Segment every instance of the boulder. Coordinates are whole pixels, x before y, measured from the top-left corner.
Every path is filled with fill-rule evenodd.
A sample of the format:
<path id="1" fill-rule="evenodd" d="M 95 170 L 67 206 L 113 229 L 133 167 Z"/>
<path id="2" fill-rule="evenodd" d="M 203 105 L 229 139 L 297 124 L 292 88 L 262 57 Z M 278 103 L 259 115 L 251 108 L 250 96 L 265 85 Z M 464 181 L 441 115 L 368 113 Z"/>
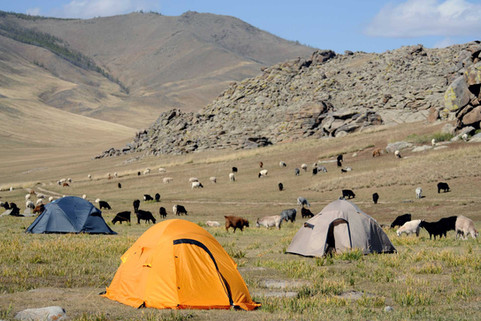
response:
<path id="1" fill-rule="evenodd" d="M 67 319 L 66 311 L 62 307 L 58 306 L 50 306 L 50 307 L 27 309 L 19 312 L 15 315 L 15 320 L 30 321 L 58 321 Z"/>
<path id="2" fill-rule="evenodd" d="M 419 146 L 412 149 L 412 152 L 424 152 L 433 148 L 432 146 L 428 145 L 421 145 L 423 146 Z"/>
<path id="3" fill-rule="evenodd" d="M 413 145 L 413 144 L 408 142 L 402 141 L 398 142 L 390 143 L 385 148 L 388 153 L 393 153 L 397 150 L 401 151 L 401 150 L 412 147 Z"/>
<path id="4" fill-rule="evenodd" d="M 471 142 L 475 142 L 476 143 L 481 142 L 481 133 L 479 133 L 475 135 L 470 138 L 469 140 L 470 144 Z"/>
<path id="5" fill-rule="evenodd" d="M 467 85 L 465 78 L 462 76 L 460 76 L 451 83 L 446 91 L 444 95 L 444 99 L 445 107 L 450 111 L 454 111 L 465 106 L 469 103 L 470 99 L 470 92 Z"/>
<path id="6" fill-rule="evenodd" d="M 465 75 L 467 86 L 471 87 L 472 86 L 481 85 L 481 62 L 479 62 L 475 64 L 466 69 L 465 74 Z"/>
<path id="7" fill-rule="evenodd" d="M 478 106 L 474 108 L 473 109 L 463 116 L 461 121 L 464 126 L 466 126 L 475 124 L 479 124 L 479 123 L 481 120 L 481 106 Z"/>

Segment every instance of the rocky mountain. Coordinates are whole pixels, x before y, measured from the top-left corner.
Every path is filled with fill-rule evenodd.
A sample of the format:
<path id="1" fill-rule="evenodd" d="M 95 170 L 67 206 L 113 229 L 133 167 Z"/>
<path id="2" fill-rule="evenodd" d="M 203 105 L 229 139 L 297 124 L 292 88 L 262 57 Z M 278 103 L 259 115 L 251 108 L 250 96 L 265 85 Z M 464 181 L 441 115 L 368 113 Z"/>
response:
<path id="1" fill-rule="evenodd" d="M 233 84 L 211 103 L 196 113 L 187 113 L 177 109 L 162 113 L 149 129 L 137 134 L 134 140 L 122 149 L 111 148 L 97 157 L 122 153 L 141 152 L 146 154 L 183 153 L 215 148 L 250 148 L 308 137 L 337 137 L 379 124 L 389 124 L 454 117 L 445 107 L 445 92 L 453 80 L 464 74 L 467 66 L 472 65 L 481 50 L 481 45 L 477 42 L 440 49 L 426 49 L 420 45 L 404 47 L 380 54 L 359 52 L 347 52 L 340 56 L 331 51 L 315 51 L 310 58 L 290 60 L 264 69 L 260 75 Z M 479 84 L 476 93 L 479 98 Z"/>
<path id="2" fill-rule="evenodd" d="M 30 80 L 20 82 L 12 80 L 21 71 L 34 74 L 37 78 L 33 79 L 35 96 L 22 97 L 22 91 L 16 92 L 14 96 L 19 99 L 33 99 L 39 107 L 46 106 L 81 115 L 125 125 L 137 129 L 150 125 L 160 112 L 174 108 L 186 111 L 196 111 L 210 102 L 232 82 L 255 76 L 263 66 L 267 66 L 296 57 L 308 57 L 314 49 L 275 36 L 233 17 L 191 12 L 175 17 L 152 13 L 134 13 L 125 15 L 84 20 L 76 19 L 57 19 L 0 12 L 0 82 L 0 95 L 11 99 L 7 92 L 22 87 L 31 87 Z"/>

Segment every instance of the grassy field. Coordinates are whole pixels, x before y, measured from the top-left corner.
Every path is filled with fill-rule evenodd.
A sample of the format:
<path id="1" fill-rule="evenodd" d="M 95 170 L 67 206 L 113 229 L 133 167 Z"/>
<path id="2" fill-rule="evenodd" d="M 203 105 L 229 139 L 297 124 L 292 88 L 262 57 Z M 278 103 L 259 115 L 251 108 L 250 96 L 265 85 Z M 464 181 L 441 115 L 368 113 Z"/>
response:
<path id="1" fill-rule="evenodd" d="M 394 141 L 409 140 L 422 145 L 440 132 L 441 125 L 411 124 L 392 128 L 385 128 L 331 140 L 307 140 L 247 151 L 215 151 L 190 155 L 139 158 L 132 155 L 93 161 L 90 156 L 79 156 L 72 162 L 59 150 L 56 162 L 30 157 L 30 162 L 12 162 L 9 172 L 2 166 L 0 200 L 16 202 L 23 210 L 25 191 L 32 189 L 47 195 L 86 195 L 91 202 L 98 198 L 109 202 L 113 210 L 103 210 L 104 218 L 118 234 L 114 236 L 92 235 L 30 235 L 23 233 L 34 218 L 0 217 L 0 319 L 13 319 L 16 312 L 27 308 L 61 305 L 73 320 L 345 320 L 478 320 L 481 313 L 481 249 L 477 240 L 456 240 L 453 231 L 441 240 L 430 240 L 426 231 L 422 230 L 420 237 L 410 236 L 397 237 L 394 230 L 384 229 L 399 253 L 363 256 L 357 251 L 324 258 L 307 258 L 283 253 L 305 220 L 299 217 L 295 223 L 284 223 L 280 230 L 254 227 L 256 218 L 280 213 L 282 209 L 296 207 L 297 196 L 307 197 L 315 214 L 341 195 L 341 189 L 350 188 L 356 193 L 355 204 L 382 224 L 388 224 L 398 215 L 411 212 L 414 219 L 434 220 L 451 215 L 464 215 L 474 220 L 479 229 L 481 217 L 480 145 L 462 142 L 447 144 L 445 148 L 418 153 L 403 151 L 403 159 L 397 159 L 390 153 L 372 159 L 372 150 Z M 189 212 L 186 219 L 204 226 L 223 246 L 236 262 L 254 300 L 263 303 L 257 311 L 166 311 L 151 309 L 135 309 L 99 296 L 112 279 L 120 263 L 120 257 L 150 225 L 136 222 L 112 226 L 110 222 L 117 212 L 132 209 L 132 201 L 159 192 L 162 202 L 142 202 L 141 207 L 157 214 L 159 206 L 164 206 L 172 220 L 172 204 L 183 204 Z M 205 220 L 215 220 L 224 223 L 223 215 L 239 215 L 249 219 L 251 227 L 242 232 L 226 232 L 224 228 L 205 227 Z M 294 176 L 294 168 L 306 163 L 310 167 L 320 159 L 329 171 L 313 176 L 310 171 Z M 344 153 L 345 165 L 353 168 L 353 172 L 341 173 L 333 161 L 338 153 Z M 439 180 L 448 182 L 452 192 L 437 194 L 436 184 Z M 204 185 L 203 189 L 191 190 L 188 178 L 197 176 Z M 269 171 L 268 177 L 257 179 L 259 160 Z M 74 179 L 70 187 L 60 187 L 55 182 L 64 177 Z M 236 182 L 229 182 L 228 175 L 232 166 L 239 167 Z M 425 199 L 414 199 L 416 186 L 423 187 Z M 374 205 L 370 199 L 373 192 L 380 193 L 380 204 Z M 138 176 L 136 172 L 151 168 L 151 174 Z M 173 177 L 173 183 L 163 184 L 162 177 Z M 106 173 L 118 173 L 120 177 L 109 180 Z M 276 188 L 280 181 L 286 189 L 281 192 Z M 217 176 L 216 185 L 208 181 L 211 176 Z M 289 165 L 281 169 L 278 164 L 282 160 Z M 166 173 L 158 173 L 159 166 L 167 169 Z M 386 312 L 385 306 L 392 306 L 394 311 Z M 26 156 L 18 151 L 19 160 Z"/>

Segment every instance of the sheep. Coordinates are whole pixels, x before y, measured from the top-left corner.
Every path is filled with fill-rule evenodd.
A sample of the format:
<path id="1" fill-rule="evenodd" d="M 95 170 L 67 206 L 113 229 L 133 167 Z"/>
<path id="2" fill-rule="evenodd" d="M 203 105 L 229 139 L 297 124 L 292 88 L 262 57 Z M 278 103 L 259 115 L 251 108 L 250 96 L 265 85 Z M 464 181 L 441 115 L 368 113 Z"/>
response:
<path id="1" fill-rule="evenodd" d="M 190 179 L 189 177 L 189 181 L 190 183 L 194 182 L 198 182 L 199 180 L 199 179 L 195 177 L 191 177 Z"/>
<path id="2" fill-rule="evenodd" d="M 374 149 L 372 153 L 372 157 L 377 157 L 381 156 L 381 149 L 379 148 L 375 148 L 377 149 Z"/>
<path id="3" fill-rule="evenodd" d="M 372 195 L 372 199 L 374 204 L 377 204 L 379 199 L 379 194 L 377 193 L 373 193 Z"/>
<path id="4" fill-rule="evenodd" d="M 229 173 L 229 179 L 231 182 L 235 182 L 236 180 L 236 178 L 234 172 L 230 172 L 232 173 Z"/>
<path id="5" fill-rule="evenodd" d="M 138 224 L 140 224 L 140 220 L 145 220 L 147 224 L 150 221 L 154 224 L 157 222 L 150 211 L 138 210 L 139 211 L 135 212 L 136 215 L 138 220 Z"/>
<path id="6" fill-rule="evenodd" d="M 149 173 L 152 171 L 148 168 L 144 170 L 143 173 L 145 175 L 149 174 Z"/>
<path id="7" fill-rule="evenodd" d="M 401 226 L 408 222 L 412 220 L 412 216 L 410 213 L 406 213 L 406 214 L 401 215 L 397 217 L 396 218 L 391 224 L 390 227 L 393 228 L 396 226 Z"/>
<path id="8" fill-rule="evenodd" d="M 206 225 L 210 227 L 220 227 L 220 223 L 217 221 L 206 221 Z"/>
<path id="9" fill-rule="evenodd" d="M 439 194 L 442 189 L 444 191 L 442 192 L 446 192 L 445 193 L 450 191 L 449 185 L 447 183 L 443 182 L 439 182 L 437 185 L 437 189 Z"/>
<path id="10" fill-rule="evenodd" d="M 302 206 L 301 211 L 302 218 L 308 217 L 312 217 L 315 215 L 308 209 L 303 207 Z"/>
<path id="11" fill-rule="evenodd" d="M 342 192 L 342 198 L 349 198 L 347 199 L 355 198 L 355 194 L 352 190 L 348 189 L 343 189 Z"/>
<path id="12" fill-rule="evenodd" d="M 396 150 L 394 153 L 395 157 L 399 158 L 403 158 L 402 157 L 399 150 Z"/>
<path id="13" fill-rule="evenodd" d="M 456 229 L 455 228 L 456 216 L 452 216 L 452 217 L 442 219 L 436 222 L 427 222 L 423 220 L 421 221 L 420 226 L 421 227 L 426 229 L 426 231 L 430 234 L 430 240 L 434 234 L 434 238 L 435 240 L 437 235 L 441 238 L 444 235 L 446 238 L 447 231 Z"/>
<path id="14" fill-rule="evenodd" d="M 144 201 L 152 201 L 154 200 L 152 196 L 148 194 L 144 194 L 143 199 L 144 197 Z"/>
<path id="15" fill-rule="evenodd" d="M 31 196 L 31 194 L 27 194 L 26 193 L 25 198 L 26 201 L 30 200 Z"/>
<path id="16" fill-rule="evenodd" d="M 72 183 L 72 178 L 67 178 L 67 182 Z"/>
<path id="17" fill-rule="evenodd" d="M 134 212 L 137 212 L 140 206 L 140 200 L 137 199 L 133 201 L 133 204 Z"/>
<path id="18" fill-rule="evenodd" d="M 341 168 L 341 173 L 344 173 L 352 171 L 352 168 L 351 167 L 347 167 L 342 169 Z"/>
<path id="19" fill-rule="evenodd" d="M 217 180 L 216 177 L 213 176 L 208 179 L 213 183 L 216 183 Z"/>
<path id="20" fill-rule="evenodd" d="M 290 220 L 292 224 L 295 220 L 296 218 L 297 210 L 294 208 L 290 208 L 292 209 L 287 209 L 282 211 L 280 215 L 282 219 L 286 221 L 286 222 Z"/>
<path id="21" fill-rule="evenodd" d="M 187 211 L 184 206 L 176 204 L 176 205 L 173 206 L 173 211 L 174 215 L 176 215 L 180 216 L 181 214 L 188 215 Z"/>
<path id="22" fill-rule="evenodd" d="M 37 202 L 36 200 L 35 205 L 43 204 L 43 199 L 37 199 Z"/>
<path id="23" fill-rule="evenodd" d="M 27 200 L 26 203 L 26 208 L 34 209 L 35 207 L 34 203 L 30 200 Z"/>
<path id="24" fill-rule="evenodd" d="M 156 193 L 154 197 L 156 202 L 160 202 L 160 194 L 158 193 Z"/>
<path id="25" fill-rule="evenodd" d="M 114 177 L 117 178 L 118 178 L 118 173 L 116 172 L 114 172 Z"/>
<path id="26" fill-rule="evenodd" d="M 121 225 L 123 221 L 130 223 L 131 221 L 131 212 L 129 211 L 124 211 L 116 214 L 116 216 L 112 219 L 112 223 L 114 226 L 116 222 L 119 222 Z"/>
<path id="27" fill-rule="evenodd" d="M 302 207 L 310 207 L 310 203 L 308 202 L 306 198 L 302 197 L 298 197 L 297 200 L 297 204 Z"/>
<path id="28" fill-rule="evenodd" d="M 44 199 L 45 197 L 45 195 L 43 194 L 38 194 L 37 197 L 39 199 Z"/>
<path id="29" fill-rule="evenodd" d="M 237 173 L 238 172 L 238 168 L 236 167 L 232 167 L 232 171 L 233 173 Z"/>
<path id="30" fill-rule="evenodd" d="M 415 220 L 409 221 L 403 224 L 396 232 L 397 236 L 401 236 L 402 233 L 406 233 L 408 235 L 414 233 L 416 233 L 416 236 L 420 236 L 419 235 L 421 220 L 417 219 L 419 220 Z"/>
<path id="31" fill-rule="evenodd" d="M 300 169 L 299 168 L 295 168 L 294 172 L 295 170 L 295 176 L 299 176 L 300 174 Z"/>
<path id="32" fill-rule="evenodd" d="M 268 170 L 266 169 L 261 170 L 258 174 L 258 178 L 265 177 L 268 175 Z"/>
<path id="33" fill-rule="evenodd" d="M 108 202 L 100 200 L 99 203 L 99 208 L 102 209 L 102 208 L 109 209 L 110 211 L 111 207 L 108 203 Z"/>
<path id="34" fill-rule="evenodd" d="M 284 188 L 283 183 L 279 182 L 278 185 L 278 187 L 279 191 L 283 191 Z"/>
<path id="35" fill-rule="evenodd" d="M 467 239 L 468 235 L 471 235 L 473 238 L 477 238 L 478 234 L 478 232 L 475 228 L 474 222 L 470 219 L 460 214 L 457 218 L 455 225 L 456 235 L 456 239 L 459 237 L 463 237 L 463 241 Z"/>
<path id="36" fill-rule="evenodd" d="M 50 202 L 52 202 L 54 198 L 51 196 L 48 198 L 49 203 Z"/>
<path id="37" fill-rule="evenodd" d="M 164 177 L 163 179 L 163 183 L 169 183 L 173 181 L 173 178 L 171 177 Z"/>
<path id="38" fill-rule="evenodd" d="M 166 209 L 164 207 L 160 207 L 159 209 L 159 213 L 161 218 L 165 218 L 167 215 Z"/>
<path id="39" fill-rule="evenodd" d="M 275 215 L 271 216 L 267 216 L 260 218 L 257 219 L 256 223 L 256 227 L 264 226 L 265 227 L 269 229 L 270 228 L 275 226 L 278 230 L 279 228 L 280 230 L 283 219 L 281 216 L 282 215 Z"/>
<path id="40" fill-rule="evenodd" d="M 284 161 L 280 161 L 279 164 L 279 165 L 282 169 L 282 167 L 287 167 L 287 165 Z"/>
<path id="41" fill-rule="evenodd" d="M 416 195 L 416 198 L 419 199 L 423 198 L 422 193 L 422 189 L 421 187 L 417 187 L 415 191 Z"/>
<path id="42" fill-rule="evenodd" d="M 198 182 L 192 182 L 192 186 L 191 187 L 192 189 L 197 188 L 203 188 L 203 186 L 200 182 L 196 181 Z"/>
<path id="43" fill-rule="evenodd" d="M 301 163 L 301 169 L 303 169 L 306 173 L 308 168 L 307 164 L 303 163 L 302 165 Z"/>

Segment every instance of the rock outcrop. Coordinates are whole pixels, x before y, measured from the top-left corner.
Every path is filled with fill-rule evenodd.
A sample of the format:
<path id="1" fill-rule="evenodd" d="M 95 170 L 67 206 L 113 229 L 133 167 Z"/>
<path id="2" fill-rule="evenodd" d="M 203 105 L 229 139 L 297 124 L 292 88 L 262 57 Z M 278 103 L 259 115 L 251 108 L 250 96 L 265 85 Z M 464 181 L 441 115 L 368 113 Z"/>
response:
<path id="1" fill-rule="evenodd" d="M 136 152 L 155 155 L 171 153 L 180 154 L 209 149 L 231 148 L 235 149 L 252 148 L 308 137 L 339 137 L 368 127 L 385 123 L 390 124 L 426 120 L 434 121 L 440 117 L 449 117 L 450 113 L 459 113 L 460 107 L 473 106 L 463 114 L 463 121 L 471 122 L 477 119 L 479 109 L 475 109 L 473 93 L 476 89 L 479 101 L 479 64 L 471 58 L 476 55 L 477 42 L 440 49 L 426 49 L 420 45 L 404 47 L 380 54 L 359 52 L 347 52 L 342 56 L 328 50 L 316 50 L 309 59 L 296 59 L 265 68 L 259 76 L 234 83 L 216 99 L 197 113 L 185 113 L 175 109 L 161 114 L 150 128 L 137 134 L 134 140 L 122 149 L 111 149 L 96 157 Z"/>

